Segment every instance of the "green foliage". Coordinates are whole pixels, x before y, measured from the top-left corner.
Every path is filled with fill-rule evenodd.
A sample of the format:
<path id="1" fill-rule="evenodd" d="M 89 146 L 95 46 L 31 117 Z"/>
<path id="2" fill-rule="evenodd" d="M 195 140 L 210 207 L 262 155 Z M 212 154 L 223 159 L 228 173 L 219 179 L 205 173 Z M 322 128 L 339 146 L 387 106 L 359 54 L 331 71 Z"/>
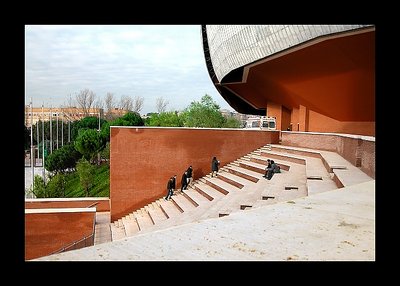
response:
<path id="1" fill-rule="evenodd" d="M 237 119 L 233 117 L 229 117 L 229 119 L 228 117 L 223 125 L 224 128 L 241 128 L 241 122 Z"/>
<path id="2" fill-rule="evenodd" d="M 110 142 L 110 124 L 111 126 L 112 122 L 106 122 L 102 125 L 101 129 L 100 134 L 102 138 L 103 142 Z"/>
<path id="3" fill-rule="evenodd" d="M 180 127 L 184 126 L 183 123 L 183 118 L 176 112 L 163 112 L 159 114 L 156 113 L 152 114 L 147 123 L 148 126 L 154 126 L 173 127 Z"/>
<path id="4" fill-rule="evenodd" d="M 55 175 L 49 178 L 49 183 L 48 181 L 47 186 L 44 182 L 43 179 L 40 175 L 36 175 L 34 178 L 34 186 L 32 190 L 32 191 L 36 197 L 37 198 L 55 198 L 64 197 L 65 195 L 66 186 L 67 180 L 66 175 L 62 174 L 55 174 Z"/>
<path id="5" fill-rule="evenodd" d="M 34 182 L 32 191 L 36 198 L 45 198 L 49 197 L 46 190 L 46 186 L 43 179 L 40 175 L 35 175 L 34 178 Z"/>
<path id="6" fill-rule="evenodd" d="M 112 126 L 143 126 L 144 124 L 143 120 L 139 114 L 135 112 L 128 112 L 123 116 L 116 119 L 109 124 Z"/>
<path id="7" fill-rule="evenodd" d="M 98 130 L 99 128 L 99 118 L 94 116 L 87 116 L 78 121 L 75 121 L 72 127 L 71 133 L 72 141 L 75 141 L 76 139 L 79 135 L 79 131 L 82 129 L 91 129 Z M 100 129 L 107 122 L 106 120 L 101 118 L 100 121 Z"/>
<path id="8" fill-rule="evenodd" d="M 105 148 L 100 152 L 100 156 L 101 160 L 106 160 L 109 164 L 110 154 L 110 144 L 111 143 L 107 142 Z"/>
<path id="9" fill-rule="evenodd" d="M 75 148 L 73 144 L 68 144 L 54 151 L 45 158 L 45 169 L 50 172 L 59 173 L 64 173 L 67 169 L 71 169 L 75 168 L 77 160 L 79 160 L 82 156 Z"/>
<path id="10" fill-rule="evenodd" d="M 222 115 L 219 109 L 219 105 L 212 100 L 212 97 L 206 94 L 206 95 L 202 97 L 200 102 L 195 101 L 190 104 L 185 110 L 183 114 L 184 121 L 184 125 L 188 127 L 201 127 L 222 128 L 226 120 Z"/>
<path id="11" fill-rule="evenodd" d="M 144 126 L 144 122 L 140 115 L 136 112 L 128 112 L 123 116 L 115 119 L 115 120 L 108 122 L 104 123 L 104 124 L 101 129 L 101 137 L 103 138 L 103 142 L 109 142 L 110 140 L 110 126 Z"/>
<path id="12" fill-rule="evenodd" d="M 80 183 L 82 187 L 85 191 L 86 196 L 89 196 L 89 190 L 92 186 L 94 182 L 95 168 L 95 167 L 91 165 L 88 161 L 84 159 L 80 159 L 77 164 L 76 168 L 79 176 Z"/>
<path id="13" fill-rule="evenodd" d="M 106 163 L 100 166 L 92 165 L 95 171 L 95 173 L 92 186 L 89 190 L 89 197 L 109 197 L 110 190 L 109 175 L 109 167 Z M 80 180 L 78 172 L 74 172 L 67 175 L 67 182 L 65 194 L 65 197 L 84 197 L 87 195 L 84 190 L 80 183 Z"/>
<path id="14" fill-rule="evenodd" d="M 53 197 L 51 198 L 58 197 L 63 197 L 65 196 L 66 182 L 66 178 L 64 174 L 55 174 L 50 180 L 46 186 L 46 191 L 48 195 L 48 197 Z"/>
<path id="15" fill-rule="evenodd" d="M 89 161 L 93 161 L 98 152 L 104 147 L 104 144 L 103 139 L 99 132 L 93 129 L 81 129 L 74 143 L 75 149 L 81 153 L 85 158 L 85 159 Z"/>

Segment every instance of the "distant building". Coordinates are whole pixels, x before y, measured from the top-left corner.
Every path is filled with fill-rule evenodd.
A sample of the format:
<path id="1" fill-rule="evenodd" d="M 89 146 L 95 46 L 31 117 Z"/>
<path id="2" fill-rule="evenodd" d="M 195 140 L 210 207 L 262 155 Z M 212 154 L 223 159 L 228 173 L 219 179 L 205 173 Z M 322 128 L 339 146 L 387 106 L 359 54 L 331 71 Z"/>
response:
<path id="1" fill-rule="evenodd" d="M 31 109 L 29 105 L 25 105 L 25 125 L 30 128 L 31 124 L 31 116 L 33 125 L 40 120 L 41 121 L 50 121 L 50 117 L 51 118 L 56 121 L 57 115 L 59 120 L 70 121 L 74 121 L 79 120 L 85 117 L 90 116 L 99 117 L 103 119 L 111 119 L 117 117 L 122 116 L 128 112 L 127 110 L 123 110 L 118 108 L 115 108 L 108 113 L 101 108 L 92 108 L 85 110 L 81 108 L 73 107 L 57 107 L 53 108 L 43 107 L 32 107 L 32 116 L 31 113 Z"/>

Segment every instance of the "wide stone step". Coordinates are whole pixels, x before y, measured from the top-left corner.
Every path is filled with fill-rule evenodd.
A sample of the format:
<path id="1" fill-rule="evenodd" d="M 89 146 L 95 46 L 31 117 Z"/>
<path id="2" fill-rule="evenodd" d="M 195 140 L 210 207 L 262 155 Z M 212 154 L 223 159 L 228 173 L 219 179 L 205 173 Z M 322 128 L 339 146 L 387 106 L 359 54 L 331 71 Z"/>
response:
<path id="1" fill-rule="evenodd" d="M 294 155 L 281 153 L 277 152 L 270 151 L 266 152 L 265 151 L 261 152 L 261 157 L 266 157 L 270 159 L 280 160 L 284 160 L 286 161 L 304 165 L 306 164 L 306 160 L 303 158 L 298 157 Z"/>
<path id="2" fill-rule="evenodd" d="M 249 181 L 256 183 L 258 182 L 260 178 L 260 174 L 256 172 L 237 166 L 237 165 L 230 164 L 226 166 L 227 170 L 227 171 L 235 175 L 243 178 Z"/>
<path id="3" fill-rule="evenodd" d="M 319 151 L 320 150 L 316 150 L 298 147 L 291 146 L 273 145 L 272 146 L 272 150 L 265 150 L 266 152 L 270 151 L 287 153 L 288 154 L 300 155 L 303 156 L 316 158 L 321 159 L 321 155 Z"/>
<path id="4" fill-rule="evenodd" d="M 136 212 L 135 215 L 140 231 L 141 230 L 145 229 L 153 225 L 154 225 L 152 220 L 147 212 L 146 213 Z"/>
<path id="5" fill-rule="evenodd" d="M 262 164 L 257 163 L 250 161 L 248 161 L 238 160 L 239 166 L 246 169 L 259 173 L 263 175 L 265 174 L 265 168 L 266 166 Z"/>
<path id="6" fill-rule="evenodd" d="M 136 219 L 125 219 L 127 220 L 123 220 L 126 236 L 131 236 L 139 232 L 139 227 L 137 223 Z"/>
<path id="7" fill-rule="evenodd" d="M 170 200 L 171 201 L 165 201 L 164 199 L 160 199 L 156 201 L 156 202 L 167 217 L 170 218 L 175 217 L 181 214 L 181 211 L 177 209 L 176 205 Z"/>
<path id="8" fill-rule="evenodd" d="M 159 224 L 163 222 L 167 219 L 167 217 L 164 213 L 159 206 L 155 206 L 152 204 L 149 205 L 145 207 L 145 208 L 150 216 L 154 224 Z"/>
<path id="9" fill-rule="evenodd" d="M 264 168 L 267 167 L 268 163 L 267 159 L 271 159 L 270 157 L 260 156 L 253 156 L 251 159 L 252 162 L 258 163 L 264 165 Z M 280 169 L 288 171 L 290 170 L 290 165 L 285 163 L 276 161 L 274 160 L 276 164 L 280 167 Z M 306 164 L 301 164 L 304 165 Z M 296 163 L 295 161 L 294 163 Z"/>
<path id="10" fill-rule="evenodd" d="M 172 196 L 172 201 L 175 202 L 179 209 L 180 208 L 182 211 L 183 212 L 187 212 L 195 208 L 195 207 L 186 197 L 181 194 L 177 194 L 177 195 Z"/>
<path id="11" fill-rule="evenodd" d="M 222 180 L 217 177 L 209 178 L 211 177 L 206 177 L 207 184 L 223 194 L 226 195 L 231 192 L 240 191 L 240 188 L 237 187 Z"/>
<path id="12" fill-rule="evenodd" d="M 192 188 L 188 188 L 188 189 L 184 191 L 184 194 L 190 198 L 197 206 L 200 206 L 209 204 L 210 201 L 194 189 Z"/>
<path id="13" fill-rule="evenodd" d="M 232 173 L 230 173 L 228 167 L 227 169 L 226 167 L 227 171 L 220 174 L 219 174 L 218 178 L 224 181 L 241 189 L 246 185 L 249 184 L 253 184 L 253 181 L 245 179 L 245 178 L 239 176 Z"/>
<path id="14" fill-rule="evenodd" d="M 207 184 L 203 183 L 199 183 L 201 184 L 196 184 L 195 187 L 196 191 L 197 191 L 202 195 L 208 199 L 210 201 L 212 201 L 214 199 L 218 199 L 224 196 L 224 194 L 223 194 Z"/>
<path id="15" fill-rule="evenodd" d="M 116 227 L 114 224 L 110 224 L 111 233 L 112 237 L 112 241 L 118 240 L 122 239 L 126 237 L 125 229 L 122 227 Z"/>

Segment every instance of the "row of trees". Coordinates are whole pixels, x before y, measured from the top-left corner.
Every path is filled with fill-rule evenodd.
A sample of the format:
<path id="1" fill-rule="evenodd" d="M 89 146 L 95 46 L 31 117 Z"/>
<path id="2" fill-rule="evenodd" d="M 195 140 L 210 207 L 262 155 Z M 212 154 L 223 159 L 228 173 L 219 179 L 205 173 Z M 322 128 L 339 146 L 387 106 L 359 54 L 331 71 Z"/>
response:
<path id="1" fill-rule="evenodd" d="M 188 127 L 199 127 L 222 128 L 241 128 L 241 122 L 234 117 L 226 118 L 221 114 L 219 105 L 213 101 L 212 97 L 206 94 L 206 95 L 202 97 L 200 101 L 194 101 L 186 108 L 181 112 L 164 112 L 152 114 L 146 121 L 145 124 L 149 126 Z"/>
<path id="2" fill-rule="evenodd" d="M 53 174 L 46 185 L 40 176 L 35 177 L 33 192 L 37 197 L 51 197 L 64 196 L 66 174 L 73 172 L 78 172 L 82 188 L 84 189 L 87 197 L 92 184 L 96 166 L 102 161 L 108 162 L 109 158 L 110 126 L 141 126 L 146 125 L 150 126 L 193 127 L 210 127 L 219 128 L 223 127 L 240 128 L 240 122 L 234 118 L 225 118 L 219 110 L 219 106 L 215 103 L 209 95 L 205 95 L 198 101 L 193 102 L 181 112 L 166 112 L 154 113 L 144 122 L 138 112 L 130 112 L 113 120 L 100 120 L 100 130 L 98 117 L 86 117 L 78 121 L 71 122 L 71 129 L 70 142 L 60 148 L 55 150 L 45 158 L 45 169 Z M 45 138 L 49 137 L 49 123 L 45 122 Z M 160 99 L 159 103 L 161 108 L 165 109 L 168 103 Z M 35 132 L 33 137 L 36 138 Z M 36 130 L 35 125 L 33 130 Z"/>

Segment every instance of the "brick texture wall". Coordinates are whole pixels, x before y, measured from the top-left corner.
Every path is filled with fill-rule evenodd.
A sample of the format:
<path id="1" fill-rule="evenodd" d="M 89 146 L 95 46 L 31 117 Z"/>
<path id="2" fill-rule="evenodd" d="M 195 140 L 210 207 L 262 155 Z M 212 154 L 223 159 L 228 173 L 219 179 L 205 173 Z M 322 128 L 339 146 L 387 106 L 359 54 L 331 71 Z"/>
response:
<path id="1" fill-rule="evenodd" d="M 79 240 L 85 236 L 89 236 L 93 230 L 93 225 L 95 217 L 95 212 L 90 213 L 84 212 L 60 212 L 56 213 L 45 213 L 25 214 L 25 259 L 28 260 L 48 255 L 75 241 Z"/>
<path id="2" fill-rule="evenodd" d="M 114 221 L 131 212 L 144 206 L 153 201 L 166 195 L 166 187 L 169 177 L 175 174 L 177 175 L 177 189 L 181 186 L 180 181 L 183 173 L 189 165 L 193 166 L 195 180 L 211 172 L 211 160 L 214 155 L 221 161 L 221 167 L 256 149 L 269 143 L 279 143 L 279 131 L 266 131 L 235 129 L 209 129 L 187 128 L 161 128 L 111 127 L 110 152 L 110 201 L 111 221 Z"/>

